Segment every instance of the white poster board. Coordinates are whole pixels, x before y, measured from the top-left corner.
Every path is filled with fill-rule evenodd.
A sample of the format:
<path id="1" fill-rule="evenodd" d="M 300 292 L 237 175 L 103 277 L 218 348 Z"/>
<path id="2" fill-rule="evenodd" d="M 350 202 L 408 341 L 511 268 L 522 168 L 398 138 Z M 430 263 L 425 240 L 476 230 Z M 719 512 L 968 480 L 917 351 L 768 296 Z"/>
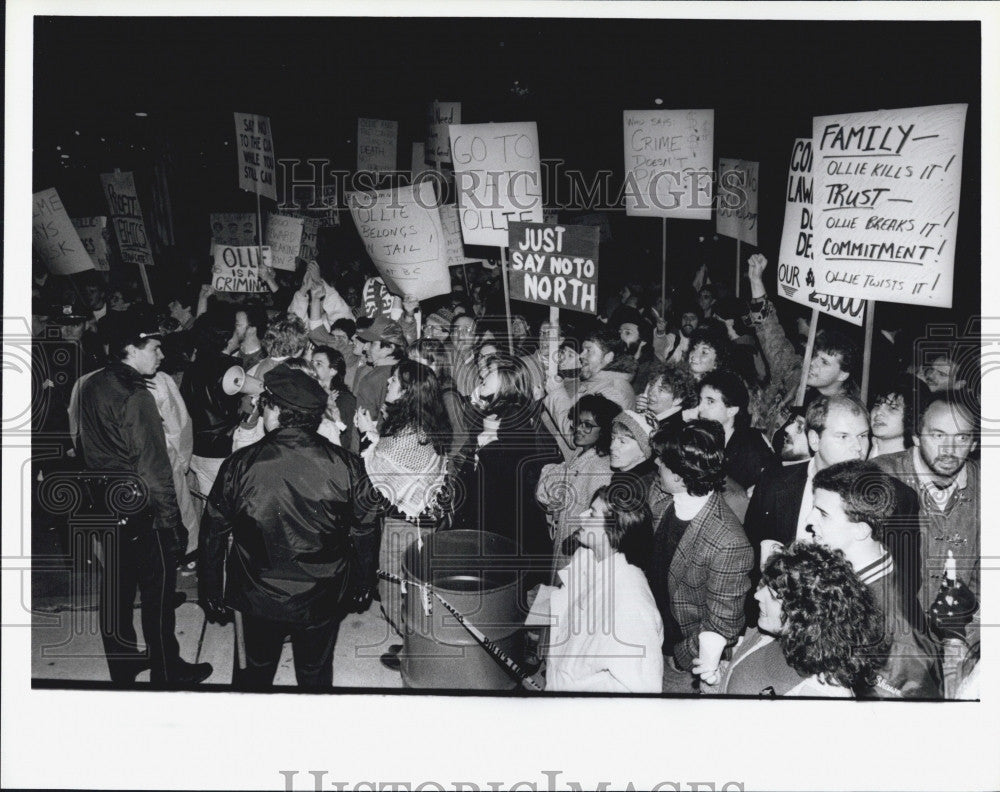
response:
<path id="1" fill-rule="evenodd" d="M 150 266 L 154 263 L 132 173 L 119 171 L 100 175 L 102 186 L 109 208 L 122 261 L 126 264 L 134 264 Z"/>
<path id="2" fill-rule="evenodd" d="M 296 271 L 296 259 L 300 253 L 304 222 L 302 218 L 268 213 L 265 235 L 265 244 L 271 248 L 272 264 L 273 268 L 289 271 Z"/>
<path id="3" fill-rule="evenodd" d="M 347 193 L 348 206 L 365 248 L 389 289 L 403 298 L 420 300 L 451 292 L 451 283 L 448 267 L 446 243 L 433 187 L 429 182 L 381 191 Z"/>
<path id="4" fill-rule="evenodd" d="M 708 220 L 712 211 L 712 182 L 714 127 L 714 109 L 699 110 L 624 110 L 625 207 L 627 216 L 663 217 Z"/>
<path id="5" fill-rule="evenodd" d="M 798 138 L 793 146 L 785 195 L 786 204 L 777 270 L 777 292 L 779 296 L 809 308 L 817 308 L 822 312 L 860 326 L 863 320 L 865 302 L 861 299 L 830 295 L 819 291 L 815 285 L 825 283 L 825 266 L 822 260 L 815 260 L 813 248 L 813 208 L 814 186 L 813 168 L 814 160 L 811 138 Z"/>
<path id="6" fill-rule="evenodd" d="M 78 234 L 82 244 L 93 262 L 95 268 L 101 271 L 110 271 L 110 260 L 105 231 L 107 224 L 107 217 L 102 216 L 95 217 L 71 218 L 71 222 Z"/>
<path id="7" fill-rule="evenodd" d="M 256 244 L 257 219 L 255 213 L 210 213 L 211 236 L 213 244 L 212 254 L 214 255 L 214 245 L 243 246 L 248 246 Z"/>
<path id="8" fill-rule="evenodd" d="M 963 147 L 967 104 L 954 104 L 815 117 L 813 121 L 813 150 L 815 154 L 814 229 L 814 255 L 827 266 L 821 288 L 831 294 L 874 300 L 949 308 L 952 303 L 953 273 L 961 184 Z"/>
<path id="9" fill-rule="evenodd" d="M 389 120 L 358 118 L 357 170 L 380 173 L 396 171 L 398 122 Z"/>
<path id="10" fill-rule="evenodd" d="M 757 247 L 759 168 L 759 162 L 736 159 L 719 158 L 718 175 L 718 200 L 716 216 L 716 232 Z"/>
<path id="11" fill-rule="evenodd" d="M 428 132 L 425 149 L 425 160 L 428 164 L 443 163 L 451 163 L 452 159 L 448 129 L 451 124 L 461 124 L 461 102 L 444 102 L 434 101 L 428 105 L 427 122 Z"/>
<path id="12" fill-rule="evenodd" d="M 240 189 L 256 193 L 276 201 L 275 164 L 273 141 L 269 118 L 265 116 L 241 113 L 234 113 L 238 163 L 238 176 Z"/>
<path id="13" fill-rule="evenodd" d="M 216 245 L 213 258 L 212 285 L 217 292 L 248 293 L 268 292 L 269 288 L 259 277 L 260 265 L 271 266 L 270 247 Z"/>
<path id="14" fill-rule="evenodd" d="M 458 209 L 457 204 L 441 204 L 439 210 L 446 246 L 448 266 L 453 266 L 473 263 L 477 263 L 479 259 L 472 259 L 465 256 Z"/>
<path id="15" fill-rule="evenodd" d="M 466 244 L 506 247 L 509 221 L 543 222 L 541 173 L 537 128 L 535 121 L 496 124 L 450 125 L 449 130 L 455 173 L 457 201 L 460 214 L 462 235 Z"/>
<path id="16" fill-rule="evenodd" d="M 50 188 L 34 194 L 32 198 L 32 232 L 33 248 L 36 254 L 42 258 L 50 273 L 57 275 L 67 275 L 93 269 L 94 265 L 67 213 L 55 188 Z"/>

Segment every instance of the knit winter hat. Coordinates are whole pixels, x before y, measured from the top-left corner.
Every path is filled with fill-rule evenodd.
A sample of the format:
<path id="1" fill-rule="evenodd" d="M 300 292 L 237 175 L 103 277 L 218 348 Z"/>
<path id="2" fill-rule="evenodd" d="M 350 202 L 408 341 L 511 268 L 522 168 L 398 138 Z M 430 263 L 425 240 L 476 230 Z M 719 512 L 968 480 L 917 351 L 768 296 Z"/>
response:
<path id="1" fill-rule="evenodd" d="M 613 419 L 612 427 L 619 425 L 630 435 L 635 439 L 646 460 L 652 456 L 652 450 L 649 439 L 656 428 L 655 422 L 648 415 L 630 410 L 624 410 Z"/>

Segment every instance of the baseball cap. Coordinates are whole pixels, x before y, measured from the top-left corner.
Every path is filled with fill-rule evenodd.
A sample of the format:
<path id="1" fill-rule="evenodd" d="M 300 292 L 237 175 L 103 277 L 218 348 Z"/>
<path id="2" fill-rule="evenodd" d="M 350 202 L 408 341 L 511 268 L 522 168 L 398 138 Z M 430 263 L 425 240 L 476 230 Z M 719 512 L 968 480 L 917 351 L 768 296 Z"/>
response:
<path id="1" fill-rule="evenodd" d="M 400 324 L 383 316 L 377 316 L 371 326 L 358 332 L 357 337 L 366 342 L 375 342 L 390 343 L 402 347 L 408 345 Z"/>
<path id="2" fill-rule="evenodd" d="M 264 375 L 264 385 L 266 390 L 278 404 L 308 411 L 317 411 L 325 408 L 328 401 L 328 394 L 318 382 L 306 372 L 291 368 L 283 363 L 276 366 Z"/>

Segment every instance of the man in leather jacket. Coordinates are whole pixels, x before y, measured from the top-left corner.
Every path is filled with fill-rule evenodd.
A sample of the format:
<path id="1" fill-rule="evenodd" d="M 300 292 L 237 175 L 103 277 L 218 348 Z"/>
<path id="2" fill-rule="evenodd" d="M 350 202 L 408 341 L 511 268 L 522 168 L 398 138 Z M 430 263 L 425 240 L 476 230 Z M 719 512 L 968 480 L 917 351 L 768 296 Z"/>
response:
<path id="1" fill-rule="evenodd" d="M 115 531 L 105 538 L 100 603 L 102 634 L 112 682 L 129 684 L 142 669 L 149 667 L 151 683 L 173 687 L 204 681 L 213 671 L 209 663 L 191 664 L 181 661 L 175 634 L 174 597 L 179 539 L 184 536 L 161 417 L 144 378 L 153 376 L 163 358 L 155 325 L 151 327 L 137 314 L 117 320 L 109 342 L 111 362 L 83 383 L 80 396 L 80 444 L 90 476 L 92 506 L 105 512 L 110 511 L 115 521 Z M 133 621 L 133 608 L 137 588 L 140 593 L 145 654 L 139 651 Z"/>
<path id="2" fill-rule="evenodd" d="M 376 497 L 359 456 L 334 445 L 316 433 L 327 403 L 327 393 L 311 376 L 281 363 L 265 375 L 261 403 L 267 436 L 256 443 L 237 451 L 222 464 L 202 520 L 199 562 L 199 599 L 210 621 L 227 623 L 234 608 L 241 616 L 246 655 L 234 664 L 234 686 L 243 689 L 263 689 L 272 685 L 285 637 L 291 635 L 297 683 L 304 688 L 330 688 L 333 680 L 333 654 L 341 620 L 350 611 L 363 612 L 370 605 L 375 584 L 379 543 Z"/>

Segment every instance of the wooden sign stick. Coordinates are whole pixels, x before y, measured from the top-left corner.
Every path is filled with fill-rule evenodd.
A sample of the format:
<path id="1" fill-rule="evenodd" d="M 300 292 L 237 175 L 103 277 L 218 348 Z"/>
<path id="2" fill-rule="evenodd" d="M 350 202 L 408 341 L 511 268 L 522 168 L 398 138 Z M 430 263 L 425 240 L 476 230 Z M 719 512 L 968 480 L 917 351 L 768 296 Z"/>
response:
<path id="1" fill-rule="evenodd" d="M 867 404 L 870 380 L 870 369 L 874 324 L 875 300 L 866 300 L 866 309 L 863 365 L 861 385 L 861 399 L 863 403 Z"/>
<path id="2" fill-rule="evenodd" d="M 508 345 L 509 353 L 513 356 L 513 344 L 512 323 L 507 268 L 507 249 L 504 247 L 500 247 L 501 259 L 501 266 L 502 278 L 505 302 L 506 320 L 508 336 Z"/>
<path id="3" fill-rule="evenodd" d="M 801 406 L 804 404 L 809 368 L 813 352 L 818 323 L 819 313 L 819 309 L 813 308 L 811 317 L 808 337 L 805 352 L 803 359 L 800 383 L 795 402 L 795 406 Z"/>

